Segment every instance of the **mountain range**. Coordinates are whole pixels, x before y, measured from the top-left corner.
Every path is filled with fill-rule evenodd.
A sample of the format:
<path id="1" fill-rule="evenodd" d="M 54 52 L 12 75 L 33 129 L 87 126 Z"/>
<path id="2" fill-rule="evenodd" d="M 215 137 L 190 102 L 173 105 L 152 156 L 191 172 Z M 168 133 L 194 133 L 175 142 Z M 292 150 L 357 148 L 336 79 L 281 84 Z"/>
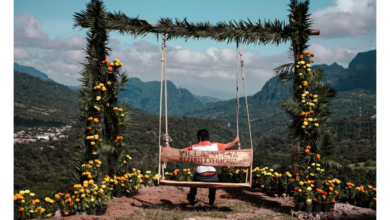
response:
<path id="1" fill-rule="evenodd" d="M 331 104 L 333 113 L 331 119 L 338 119 L 345 116 L 356 115 L 360 115 L 360 107 L 363 114 L 369 114 L 374 115 L 376 112 L 376 50 L 358 53 L 349 65 L 347 69 L 336 63 L 329 65 L 324 64 L 320 65 L 313 65 L 311 69 L 322 68 L 326 71 L 324 81 L 330 84 L 338 90 L 338 94 Z M 288 116 L 284 112 L 284 110 L 277 107 L 284 99 L 290 96 L 289 91 L 290 84 L 283 85 L 277 81 L 277 75 L 266 82 L 261 90 L 252 96 L 248 96 L 249 110 L 254 137 L 258 137 L 267 136 L 273 134 L 286 134 L 288 125 L 290 124 Z M 178 88 L 170 81 L 168 81 L 168 115 L 173 116 L 183 116 L 214 119 L 218 119 L 230 124 L 233 129 L 236 125 L 236 99 L 231 99 L 226 101 L 211 97 L 202 97 L 194 95 L 186 89 L 182 88 Z M 160 81 L 143 82 L 137 78 L 130 78 L 126 90 L 121 94 L 120 99 L 124 99 L 133 106 L 155 114 L 159 114 L 160 94 Z M 240 107 L 239 121 L 240 129 L 247 130 L 248 127 L 244 97 L 239 99 Z M 77 92 L 71 93 L 69 89 L 63 89 L 71 100 L 78 100 Z M 34 96 L 35 98 L 43 96 L 30 91 L 26 95 Z M 62 103 L 66 106 L 77 106 L 74 104 L 68 105 L 69 99 L 63 99 Z M 15 79 L 15 95 L 19 87 L 19 82 Z M 18 107 L 19 103 L 26 103 L 15 100 L 15 106 Z M 19 68 L 24 67 L 20 65 L 15 65 Z M 47 92 L 44 94 L 51 94 L 54 92 Z M 29 68 L 23 68 L 26 70 L 32 70 Z M 47 75 L 43 74 L 40 78 Z M 162 112 L 164 113 L 164 104 Z M 40 83 L 45 82 L 41 80 Z M 26 88 L 19 88 L 22 90 Z"/>

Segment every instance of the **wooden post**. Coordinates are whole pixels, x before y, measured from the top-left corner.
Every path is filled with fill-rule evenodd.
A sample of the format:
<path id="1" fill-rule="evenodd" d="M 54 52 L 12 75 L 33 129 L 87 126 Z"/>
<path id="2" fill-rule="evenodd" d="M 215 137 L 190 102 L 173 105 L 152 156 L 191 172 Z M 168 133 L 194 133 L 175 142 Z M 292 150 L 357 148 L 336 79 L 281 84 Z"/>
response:
<path id="1" fill-rule="evenodd" d="M 299 138 L 295 138 L 295 142 L 297 142 L 293 144 L 292 151 L 292 175 L 295 176 L 298 172 L 299 174 L 299 168 L 297 164 L 297 160 L 296 155 L 299 153 L 300 149 L 300 142 Z M 303 51 L 297 51 L 297 48 L 293 48 L 294 64 L 298 62 L 299 58 L 298 55 Z M 311 31 L 311 35 L 320 35 L 320 31 L 319 29 L 315 29 Z M 295 21 L 293 18 L 293 12 L 292 14 L 291 12 L 289 21 L 291 25 L 292 24 L 296 22 Z M 294 118 L 293 119 L 293 125 L 295 121 L 299 121 L 300 118 L 298 117 Z M 297 71 L 297 69 L 295 65 L 294 66 L 294 73 L 298 72 Z M 295 97 L 300 98 L 299 94 L 294 94 Z M 295 80 L 295 73 L 294 75 L 294 82 Z"/>

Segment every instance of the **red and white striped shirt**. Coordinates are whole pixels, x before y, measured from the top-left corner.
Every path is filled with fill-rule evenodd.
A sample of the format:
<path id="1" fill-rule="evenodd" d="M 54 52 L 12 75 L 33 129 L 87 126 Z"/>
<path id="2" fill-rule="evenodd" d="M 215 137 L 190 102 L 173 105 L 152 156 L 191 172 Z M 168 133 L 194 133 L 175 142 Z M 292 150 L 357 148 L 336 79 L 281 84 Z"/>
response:
<path id="1" fill-rule="evenodd" d="M 209 151 L 224 151 L 227 145 L 215 142 L 212 143 L 208 141 L 202 141 L 197 144 L 189 146 L 191 147 L 184 148 L 184 150 L 190 150 Z M 216 169 L 212 166 L 195 166 L 195 172 L 201 174 L 206 174 L 209 172 L 216 172 Z"/>

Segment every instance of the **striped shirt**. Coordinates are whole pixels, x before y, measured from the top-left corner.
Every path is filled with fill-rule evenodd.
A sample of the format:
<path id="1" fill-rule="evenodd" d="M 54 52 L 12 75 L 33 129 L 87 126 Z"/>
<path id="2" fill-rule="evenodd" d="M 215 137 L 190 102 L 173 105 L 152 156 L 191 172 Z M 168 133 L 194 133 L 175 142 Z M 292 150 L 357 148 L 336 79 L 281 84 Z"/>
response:
<path id="1" fill-rule="evenodd" d="M 209 151 L 224 151 L 226 146 L 225 144 L 218 143 L 214 142 L 212 143 L 208 141 L 202 141 L 197 144 L 189 146 L 191 147 L 184 148 L 184 150 L 190 150 Z M 199 174 L 205 174 L 209 172 L 213 172 L 212 173 L 216 172 L 216 169 L 212 166 L 195 166 L 195 172 Z"/>

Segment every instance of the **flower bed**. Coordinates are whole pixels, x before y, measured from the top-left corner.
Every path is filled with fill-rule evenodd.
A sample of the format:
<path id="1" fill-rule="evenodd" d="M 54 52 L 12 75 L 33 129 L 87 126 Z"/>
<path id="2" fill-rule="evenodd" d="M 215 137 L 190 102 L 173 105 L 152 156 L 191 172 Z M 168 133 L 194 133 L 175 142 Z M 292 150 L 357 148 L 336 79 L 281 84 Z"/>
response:
<path id="1" fill-rule="evenodd" d="M 144 176 L 140 170 L 133 168 L 131 173 L 127 173 L 122 176 L 116 176 L 110 177 L 107 175 L 104 176 L 103 181 L 96 183 L 91 179 L 83 182 L 83 184 L 77 184 L 72 187 L 70 187 L 67 193 L 60 192 L 56 194 L 51 198 L 47 197 L 44 202 L 34 198 L 36 195 L 28 190 L 23 190 L 14 195 L 14 218 L 31 219 L 44 219 L 53 217 L 57 210 L 61 210 L 64 216 L 75 214 L 77 212 L 87 212 L 95 209 L 104 210 L 102 214 L 104 214 L 109 200 L 114 190 L 125 193 L 135 193 L 139 188 L 153 186 L 157 184 L 157 175 L 156 173 L 152 179 L 151 171 L 146 171 Z"/>

